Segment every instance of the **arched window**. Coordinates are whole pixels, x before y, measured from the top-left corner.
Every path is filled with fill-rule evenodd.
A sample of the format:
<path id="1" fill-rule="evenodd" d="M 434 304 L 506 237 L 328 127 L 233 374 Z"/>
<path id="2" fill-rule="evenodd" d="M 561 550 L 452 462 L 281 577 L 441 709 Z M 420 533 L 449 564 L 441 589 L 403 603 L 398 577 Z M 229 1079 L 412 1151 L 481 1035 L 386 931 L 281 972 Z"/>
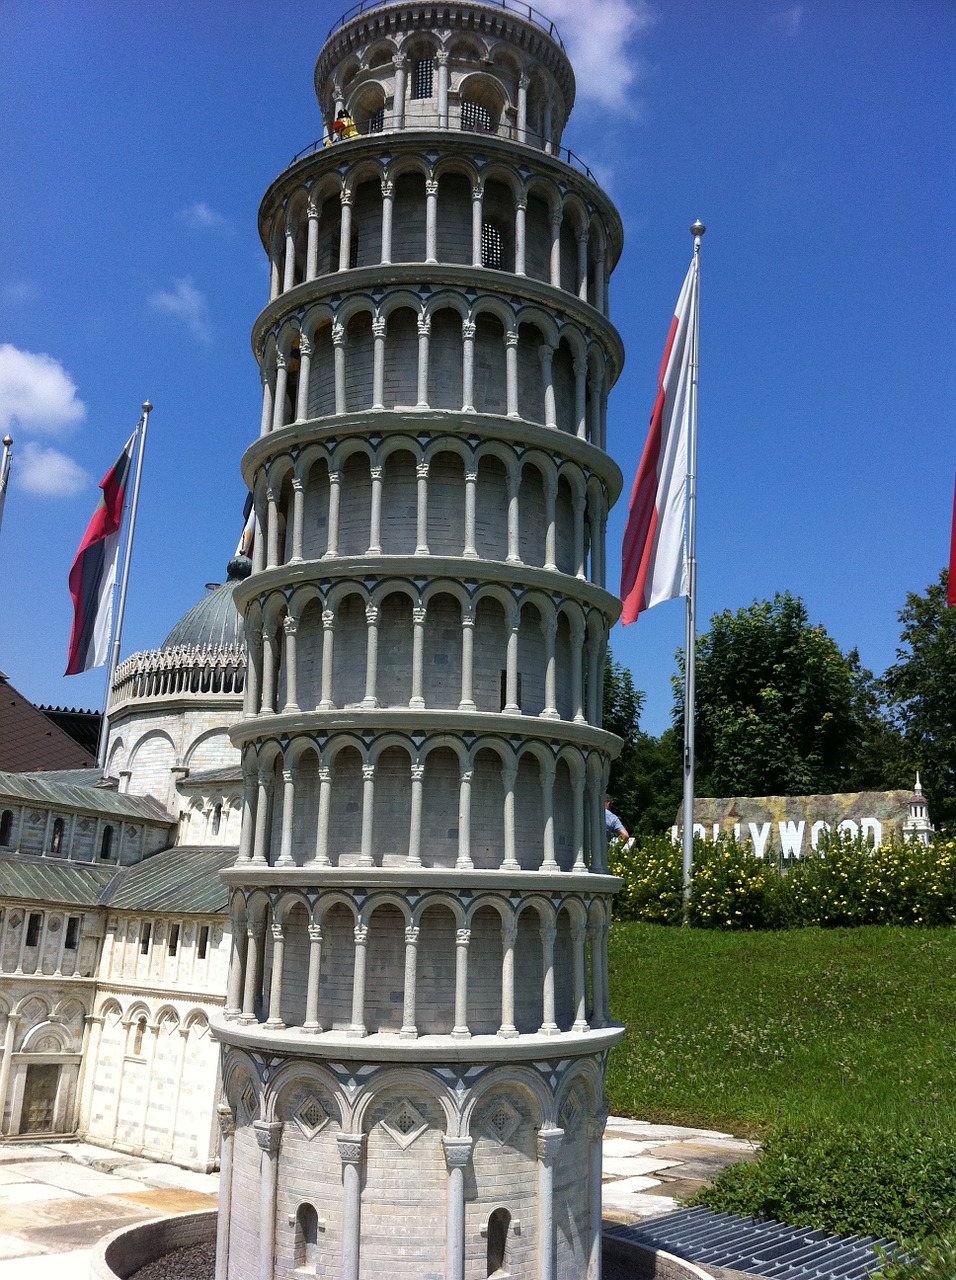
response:
<path id="1" fill-rule="evenodd" d="M 500 229 L 492 222 L 485 220 L 482 224 L 481 250 L 482 266 L 499 270 L 503 269 L 503 241 Z"/>
<path id="2" fill-rule="evenodd" d="M 317 1212 L 311 1204 L 304 1203 L 299 1206 L 296 1215 L 295 1246 L 295 1267 L 300 1268 L 314 1269 L 317 1259 L 316 1251 L 317 1247 L 318 1223 Z"/>
<path id="3" fill-rule="evenodd" d="M 8 847 L 11 841 L 13 825 L 13 812 L 7 808 L 0 816 L 0 846 Z"/>
<path id="4" fill-rule="evenodd" d="M 62 818 L 58 818 L 53 822 L 50 850 L 53 854 L 60 854 L 64 828 L 64 822 Z"/>
<path id="5" fill-rule="evenodd" d="M 100 859 L 105 860 L 109 858 L 111 854 L 113 835 L 113 828 L 111 824 L 104 827 L 102 834 L 100 850 Z"/>
<path id="6" fill-rule="evenodd" d="M 490 110 L 485 106 L 479 103 L 470 101 L 462 101 L 461 106 L 461 130 L 488 134 L 492 132 L 492 119 Z"/>
<path id="7" fill-rule="evenodd" d="M 212 833 L 214 837 L 219 834 L 221 826 L 222 812 L 222 803 L 217 803 L 213 811 L 212 820 Z"/>
<path id="8" fill-rule="evenodd" d="M 489 1217 L 487 1228 L 487 1276 L 499 1280 L 511 1274 L 507 1269 L 507 1242 L 511 1216 L 506 1208 L 498 1208 Z"/>
<path id="9" fill-rule="evenodd" d="M 136 1025 L 132 1050 L 132 1056 L 141 1056 L 143 1049 L 143 1042 L 147 1027 L 147 1021 L 145 1016 L 140 1016 Z"/>
<path id="10" fill-rule="evenodd" d="M 434 63 L 432 58 L 418 60 L 414 67 L 413 87 L 412 98 L 417 99 L 428 99 L 432 97 L 433 93 Z"/>

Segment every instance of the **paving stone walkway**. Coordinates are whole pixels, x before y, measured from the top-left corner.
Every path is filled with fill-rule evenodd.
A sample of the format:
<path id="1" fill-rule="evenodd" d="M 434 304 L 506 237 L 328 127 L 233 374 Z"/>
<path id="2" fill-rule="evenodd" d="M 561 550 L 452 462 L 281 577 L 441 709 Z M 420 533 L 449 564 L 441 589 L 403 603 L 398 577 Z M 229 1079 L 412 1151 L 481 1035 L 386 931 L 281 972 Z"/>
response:
<path id="1" fill-rule="evenodd" d="M 89 1144 L 66 1142 L 43 1145 L 0 1144 L 0 1280 L 88 1280 L 92 1247 L 103 1234 L 155 1217 L 216 1207 L 218 1178 L 119 1154 Z M 650 1124 L 612 1117 L 608 1121 L 604 1143 L 604 1218 L 625 1224 L 670 1212 L 727 1164 L 754 1157 L 754 1146 L 723 1133 Z"/>

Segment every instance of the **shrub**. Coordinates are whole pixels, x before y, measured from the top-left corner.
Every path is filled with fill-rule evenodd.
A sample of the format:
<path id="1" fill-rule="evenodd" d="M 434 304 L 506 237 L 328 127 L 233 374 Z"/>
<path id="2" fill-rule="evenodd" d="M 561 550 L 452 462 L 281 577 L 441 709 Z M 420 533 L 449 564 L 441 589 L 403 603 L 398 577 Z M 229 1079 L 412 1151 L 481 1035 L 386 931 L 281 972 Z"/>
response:
<path id="1" fill-rule="evenodd" d="M 908 1261 L 892 1262 L 880 1273 L 881 1280 L 952 1280 L 956 1273 L 956 1227 L 940 1237 L 923 1243 L 910 1256 Z"/>
<path id="2" fill-rule="evenodd" d="M 690 917 L 693 924 L 703 928 L 738 929 L 753 929 L 767 927 L 769 914 L 769 901 L 779 876 L 775 866 L 756 858 L 742 846 L 731 840 L 719 840 L 713 843 L 695 842 L 695 867 L 692 885 Z"/>
<path id="3" fill-rule="evenodd" d="M 865 840 L 834 836 L 815 853 L 781 870 L 776 863 L 756 858 L 751 849 L 725 837 L 715 842 L 695 841 L 690 923 L 703 928 L 734 929 L 771 929 L 806 926 L 849 927 L 872 924 L 945 926 L 956 923 L 956 840 L 938 840 L 928 847 L 914 841 L 883 845 L 874 850 Z M 615 904 L 616 918 L 671 925 L 681 923 L 682 893 L 681 849 L 664 835 L 637 840 L 629 850 L 616 843 L 609 852 L 609 869 L 624 882 Z"/>
<path id="4" fill-rule="evenodd" d="M 615 901 L 615 912 L 618 918 L 659 924 L 680 925 L 682 913 L 682 878 L 681 849 L 666 836 L 650 836 L 634 841 L 631 848 L 626 848 L 621 841 L 612 842 L 608 854 L 610 874 L 621 877 L 623 883 Z"/>
<path id="5" fill-rule="evenodd" d="M 778 1219 L 788 1224 L 833 1232 L 883 1236 L 912 1244 L 924 1239 L 932 1229 L 956 1229 L 956 1134 L 940 1131 L 865 1129 L 843 1125 L 788 1127 L 770 1135 L 757 1161 L 729 1166 L 691 1201 L 718 1211 Z"/>

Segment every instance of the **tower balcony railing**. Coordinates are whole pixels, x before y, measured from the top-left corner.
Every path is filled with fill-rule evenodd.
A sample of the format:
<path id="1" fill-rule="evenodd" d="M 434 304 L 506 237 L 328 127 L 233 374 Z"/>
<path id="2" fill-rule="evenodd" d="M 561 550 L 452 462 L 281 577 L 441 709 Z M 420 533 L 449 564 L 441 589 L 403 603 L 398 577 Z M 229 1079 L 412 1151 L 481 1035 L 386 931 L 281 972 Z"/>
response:
<path id="1" fill-rule="evenodd" d="M 552 20 L 529 4 L 521 3 L 517 0 L 479 0 L 486 7 L 500 8 L 524 18 L 547 33 L 550 38 L 565 52 L 565 47 L 557 28 Z M 373 10 L 388 7 L 388 0 L 362 0 L 347 10 L 329 30 L 327 40 L 356 17 Z"/>
<path id="2" fill-rule="evenodd" d="M 111 692 L 110 711 L 130 701 L 168 698 L 172 696 L 191 694 L 238 699 L 243 695 L 245 679 L 245 650 L 229 646 L 191 646 L 187 645 L 133 654 L 117 668 Z"/>
<path id="3" fill-rule="evenodd" d="M 587 164 L 575 152 L 565 147 L 552 145 L 551 150 L 546 152 L 545 136 L 528 129 L 519 130 L 517 126 L 504 121 L 487 128 L 476 122 L 469 125 L 461 125 L 457 131 L 502 139 L 520 143 L 533 147 L 562 161 L 596 185 L 597 180 Z M 396 129 L 375 116 L 366 121 L 354 123 L 359 136 L 364 137 L 399 133 L 406 134 L 416 127 L 430 130 L 435 126 L 423 125 L 415 126 L 406 125 Z M 326 149 L 341 148 L 347 145 L 350 139 L 332 142 L 327 136 L 323 136 L 298 152 L 291 159 L 289 167 L 306 157 Z M 446 126 L 443 131 L 456 131 L 454 126 Z"/>

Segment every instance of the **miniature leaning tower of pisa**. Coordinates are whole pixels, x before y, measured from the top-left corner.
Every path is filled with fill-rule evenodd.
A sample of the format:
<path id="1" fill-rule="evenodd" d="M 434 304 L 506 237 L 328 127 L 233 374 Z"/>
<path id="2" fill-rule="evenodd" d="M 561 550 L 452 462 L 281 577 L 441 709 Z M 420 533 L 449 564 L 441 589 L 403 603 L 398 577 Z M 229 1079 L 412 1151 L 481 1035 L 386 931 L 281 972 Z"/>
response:
<path id="1" fill-rule="evenodd" d="M 620 606 L 604 587 L 604 524 L 622 477 L 605 452 L 605 406 L 624 354 L 607 316 L 607 280 L 622 246 L 620 218 L 589 172 L 559 141 L 574 95 L 573 73 L 554 25 L 523 3 L 397 3 L 353 9 L 329 35 L 314 75 L 327 138 L 294 159 L 264 195 L 259 228 L 272 265 L 271 296 L 253 331 L 264 386 L 261 434 L 242 459 L 257 514 L 253 575 L 236 590 L 249 650 L 245 716 L 233 735 L 245 762 L 241 855 L 224 877 L 231 891 L 234 952 L 222 1021 L 223 1148 L 218 1280 L 280 1277 L 577 1280 L 599 1277 L 605 1056 L 621 1034 L 608 1018 L 606 940 L 614 879 L 607 875 L 603 790 L 617 741 L 600 728 L 606 636 Z"/>

